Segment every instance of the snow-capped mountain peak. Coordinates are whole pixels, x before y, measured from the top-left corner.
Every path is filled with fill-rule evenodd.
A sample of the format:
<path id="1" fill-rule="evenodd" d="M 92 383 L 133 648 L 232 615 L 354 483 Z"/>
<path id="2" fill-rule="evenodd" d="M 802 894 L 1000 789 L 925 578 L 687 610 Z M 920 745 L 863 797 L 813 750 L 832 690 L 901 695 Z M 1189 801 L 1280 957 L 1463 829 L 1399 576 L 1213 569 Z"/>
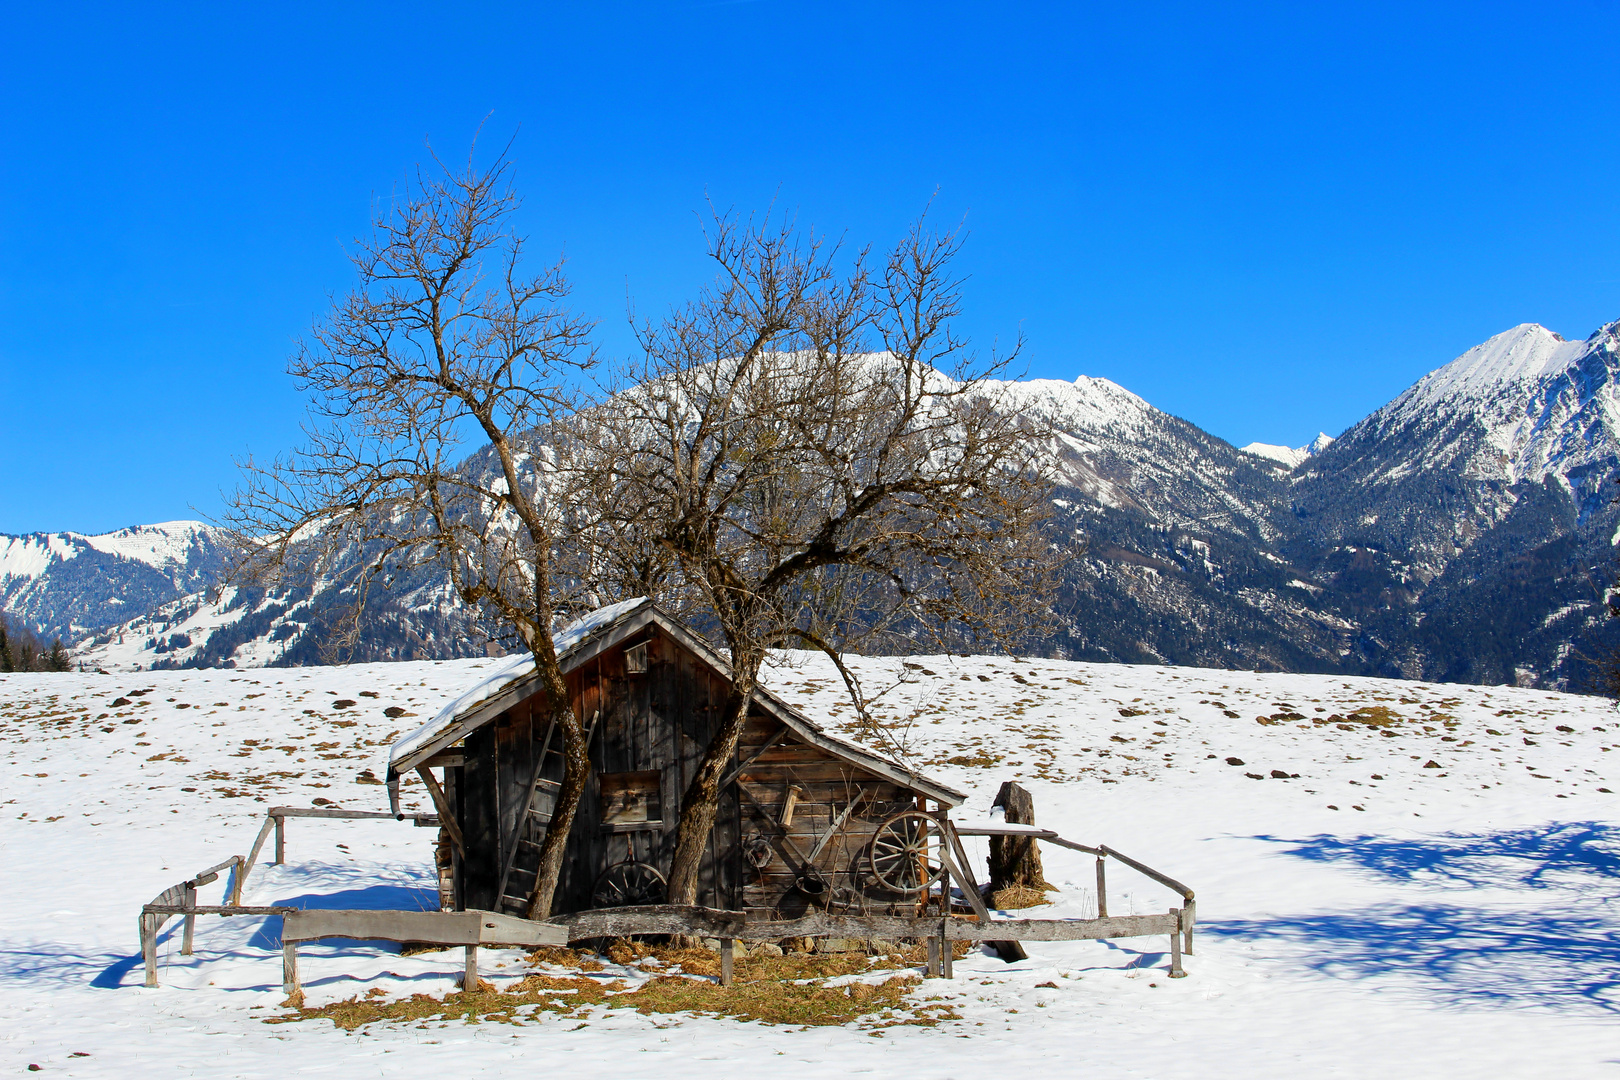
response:
<path id="1" fill-rule="evenodd" d="M 1253 442 L 1241 448 L 1243 452 L 1270 459 L 1291 469 L 1326 449 L 1335 440 L 1324 432 L 1303 447 L 1294 448 L 1276 444 Z"/>
<path id="2" fill-rule="evenodd" d="M 1440 406 L 1465 407 L 1467 402 L 1499 396 L 1514 387 L 1525 387 L 1563 373 L 1591 348 L 1592 341 L 1568 341 L 1540 324 L 1524 323 L 1496 335 L 1422 378 L 1387 407 L 1390 411 L 1415 412 Z"/>

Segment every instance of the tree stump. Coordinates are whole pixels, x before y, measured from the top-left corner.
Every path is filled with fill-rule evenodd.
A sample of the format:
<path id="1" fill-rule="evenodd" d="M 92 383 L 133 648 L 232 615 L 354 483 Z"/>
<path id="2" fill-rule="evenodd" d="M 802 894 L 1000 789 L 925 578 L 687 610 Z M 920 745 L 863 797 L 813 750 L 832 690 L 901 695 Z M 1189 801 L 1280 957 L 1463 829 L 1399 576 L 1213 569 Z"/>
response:
<path id="1" fill-rule="evenodd" d="M 1045 879 L 1036 840 L 1030 837 L 1016 836 L 992 836 L 990 840 L 989 866 L 990 886 L 992 894 L 1014 886 L 1043 891 L 1053 888 Z M 1015 782 L 1004 782 L 992 805 L 1004 808 L 1004 821 L 1014 824 L 1035 825 L 1032 795 Z"/>

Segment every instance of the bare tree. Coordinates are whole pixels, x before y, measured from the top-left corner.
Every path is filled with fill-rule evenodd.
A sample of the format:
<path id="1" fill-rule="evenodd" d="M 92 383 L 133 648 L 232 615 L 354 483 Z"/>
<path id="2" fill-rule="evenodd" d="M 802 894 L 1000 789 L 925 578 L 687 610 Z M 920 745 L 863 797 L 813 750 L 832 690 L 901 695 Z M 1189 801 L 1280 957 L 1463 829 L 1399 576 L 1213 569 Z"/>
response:
<path id="1" fill-rule="evenodd" d="M 701 859 L 715 816 L 721 778 L 733 758 L 768 649 L 792 645 L 822 650 L 834 659 L 859 703 L 858 688 L 839 658 L 841 651 L 898 634 L 946 649 L 987 638 L 1004 646 L 1040 628 L 1042 592 L 1061 556 L 1041 535 L 1049 487 L 1040 467 L 1040 434 L 998 403 L 996 380 L 1013 357 L 978 361 L 951 329 L 960 304 L 960 282 L 950 271 L 960 238 L 930 233 L 921 222 L 872 270 L 865 251 L 843 260 L 838 249 L 785 225 L 718 217 L 710 240 L 718 281 L 694 302 L 639 330 L 640 355 L 624 374 L 625 388 L 583 419 L 578 437 L 593 448 L 588 485 L 602 520 L 598 539 L 617 552 L 600 555 L 597 569 L 617 575 L 620 592 L 647 591 L 669 605 L 708 616 L 730 654 L 733 682 L 720 724 L 684 796 L 669 881 L 670 902 L 694 902 Z"/>
<path id="2" fill-rule="evenodd" d="M 590 326 L 566 307 L 569 286 L 559 263 L 533 274 L 523 267 L 524 240 L 513 232 L 512 216 L 518 207 L 504 154 L 487 168 L 476 167 L 471 153 L 465 168 L 451 169 L 438 159 L 417 169 L 403 192 L 379 206 L 370 237 L 357 241 L 352 260 L 359 281 L 314 328 L 289 362 L 289 371 L 312 404 L 303 448 L 265 467 L 249 460 L 227 516 L 242 553 L 230 579 L 264 585 L 350 571 L 360 612 L 368 586 L 429 565 L 443 573 L 454 594 L 533 655 L 550 718 L 562 733 L 566 762 L 562 790 L 542 848 L 529 916 L 548 917 L 573 816 L 590 771 L 583 728 L 571 708 L 553 644 L 554 617 L 566 610 L 570 598 L 553 565 L 572 527 L 552 455 L 535 448 L 534 433 L 580 405 L 580 373 L 595 362 L 587 340 Z"/>

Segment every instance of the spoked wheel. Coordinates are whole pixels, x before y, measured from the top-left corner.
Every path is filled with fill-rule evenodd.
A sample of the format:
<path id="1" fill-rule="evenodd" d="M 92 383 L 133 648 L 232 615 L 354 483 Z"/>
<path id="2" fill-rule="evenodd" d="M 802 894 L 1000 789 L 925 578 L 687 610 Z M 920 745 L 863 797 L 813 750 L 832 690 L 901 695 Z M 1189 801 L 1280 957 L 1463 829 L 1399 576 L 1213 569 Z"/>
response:
<path id="1" fill-rule="evenodd" d="M 873 836 L 868 857 L 870 871 L 879 884 L 898 895 L 913 896 L 923 891 L 941 878 L 942 865 L 928 858 L 928 839 L 935 822 L 927 815 L 915 810 L 900 813 L 884 821 Z"/>
<path id="2" fill-rule="evenodd" d="M 597 908 L 650 905 L 662 903 L 666 894 L 666 881 L 656 868 L 646 863 L 626 861 L 610 866 L 598 879 L 593 890 L 592 905 Z"/>

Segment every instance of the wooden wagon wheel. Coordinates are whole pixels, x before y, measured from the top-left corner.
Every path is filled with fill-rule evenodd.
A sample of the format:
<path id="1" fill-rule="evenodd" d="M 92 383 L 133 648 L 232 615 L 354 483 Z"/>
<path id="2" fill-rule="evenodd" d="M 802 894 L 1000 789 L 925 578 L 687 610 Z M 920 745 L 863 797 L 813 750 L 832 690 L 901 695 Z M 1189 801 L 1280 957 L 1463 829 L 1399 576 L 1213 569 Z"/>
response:
<path id="1" fill-rule="evenodd" d="M 592 905 L 598 908 L 650 905 L 662 903 L 666 893 L 666 879 L 649 863 L 625 861 L 612 865 L 600 875 L 593 890 Z"/>
<path id="2" fill-rule="evenodd" d="M 908 810 L 890 817 L 878 827 L 871 842 L 868 857 L 869 868 L 876 881 L 890 891 L 910 897 L 923 891 L 940 879 L 943 867 L 937 862 L 929 860 L 927 854 L 929 834 L 934 821 L 920 811 Z"/>

